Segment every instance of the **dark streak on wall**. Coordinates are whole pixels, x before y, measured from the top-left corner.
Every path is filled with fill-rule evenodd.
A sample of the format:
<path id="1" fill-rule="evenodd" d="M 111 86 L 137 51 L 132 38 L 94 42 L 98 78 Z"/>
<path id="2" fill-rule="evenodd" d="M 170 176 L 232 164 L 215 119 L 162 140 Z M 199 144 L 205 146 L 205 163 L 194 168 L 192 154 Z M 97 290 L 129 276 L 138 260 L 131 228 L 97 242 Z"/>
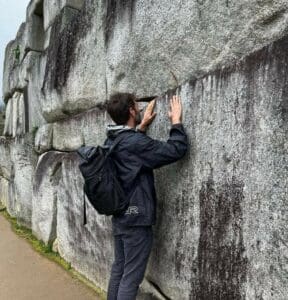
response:
<path id="1" fill-rule="evenodd" d="M 65 156 L 67 154 L 65 153 L 55 153 L 54 151 L 50 151 L 44 154 L 46 158 L 42 160 L 38 163 L 35 174 L 35 178 L 33 186 L 33 190 L 34 192 L 38 192 L 39 188 L 44 177 L 47 176 L 47 166 L 50 166 L 54 164 L 54 166 L 51 177 L 52 176 L 56 173 L 61 166 L 61 162 Z"/>
<path id="2" fill-rule="evenodd" d="M 47 52 L 47 60 L 44 78 L 41 90 L 43 93 L 47 89 L 56 89 L 59 93 L 64 85 L 65 86 L 69 73 L 71 67 L 77 58 L 77 54 L 75 50 L 78 42 L 85 37 L 92 25 L 91 19 L 94 12 L 88 9 L 90 1 L 86 1 L 80 11 L 69 7 L 64 7 L 56 18 L 52 26 L 50 42 Z"/>
<path id="3" fill-rule="evenodd" d="M 207 182 L 203 182 L 199 197 L 200 199 L 200 236 L 198 248 L 199 285 L 197 295 L 194 299 L 202 299 L 204 300 L 211 299 L 215 300 L 220 299 L 245 299 L 242 290 L 243 284 L 245 283 L 247 270 L 247 259 L 244 254 L 245 248 L 244 249 L 242 228 L 243 226 L 241 205 L 244 199 L 243 192 L 243 183 L 239 181 L 233 176 L 231 182 L 230 180 L 216 188 L 212 175 Z"/>
<path id="4" fill-rule="evenodd" d="M 130 24 L 130 29 L 131 27 L 135 8 L 135 4 L 136 0 L 125 0 L 121 1 L 113 0 L 108 0 L 103 3 L 106 3 L 106 7 L 105 28 L 105 45 L 107 46 L 108 43 L 113 33 L 114 28 L 116 23 L 117 18 L 121 19 L 126 11 L 129 10 Z"/>

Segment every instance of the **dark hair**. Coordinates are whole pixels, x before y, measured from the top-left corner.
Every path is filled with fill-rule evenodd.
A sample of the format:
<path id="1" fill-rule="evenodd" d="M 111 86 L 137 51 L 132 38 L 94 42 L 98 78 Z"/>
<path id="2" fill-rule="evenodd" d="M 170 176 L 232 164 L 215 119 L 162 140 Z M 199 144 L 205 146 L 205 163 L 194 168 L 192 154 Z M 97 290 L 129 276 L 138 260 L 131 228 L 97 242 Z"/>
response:
<path id="1" fill-rule="evenodd" d="M 107 110 L 110 116 L 114 122 L 118 125 L 122 125 L 126 124 L 129 119 L 129 108 L 131 107 L 135 107 L 135 103 L 136 97 L 134 94 L 128 93 L 116 93 L 112 95 L 108 101 L 107 106 Z"/>

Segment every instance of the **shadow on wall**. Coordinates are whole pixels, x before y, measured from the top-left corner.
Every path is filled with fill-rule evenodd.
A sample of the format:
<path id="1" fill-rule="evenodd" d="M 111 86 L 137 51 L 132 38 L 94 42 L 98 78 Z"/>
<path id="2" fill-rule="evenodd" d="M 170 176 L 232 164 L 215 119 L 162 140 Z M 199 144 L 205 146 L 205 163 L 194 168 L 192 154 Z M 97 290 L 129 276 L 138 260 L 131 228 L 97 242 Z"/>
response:
<path id="1" fill-rule="evenodd" d="M 3 134 L 5 121 L 5 108 L 3 103 L 0 103 L 0 137 Z"/>

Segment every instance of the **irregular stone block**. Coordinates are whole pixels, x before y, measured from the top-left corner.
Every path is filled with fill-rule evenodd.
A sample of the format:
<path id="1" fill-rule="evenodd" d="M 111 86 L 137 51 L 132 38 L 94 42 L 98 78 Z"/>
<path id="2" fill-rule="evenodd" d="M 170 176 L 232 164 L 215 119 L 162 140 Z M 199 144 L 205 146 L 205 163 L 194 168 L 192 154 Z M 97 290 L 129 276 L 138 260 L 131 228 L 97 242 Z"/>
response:
<path id="1" fill-rule="evenodd" d="M 57 0 L 45 0 L 43 1 L 44 17 L 44 30 L 47 31 L 49 27 L 53 24 L 54 21 L 56 16 L 58 15 L 60 10 L 61 10 L 61 1 Z"/>
<path id="2" fill-rule="evenodd" d="M 62 7 L 68 6 L 79 10 L 83 7 L 84 1 L 85 0 L 61 0 L 61 3 Z"/>
<path id="3" fill-rule="evenodd" d="M 22 93 L 15 92 L 13 96 L 8 102 L 6 111 L 6 115 L 4 131 L 4 135 L 10 136 L 14 137 L 23 135 L 25 132 L 26 125 L 25 123 L 26 121 L 24 97 Z"/>
<path id="4" fill-rule="evenodd" d="M 57 231 L 58 249 L 59 253 L 66 261 L 71 262 L 71 266 L 75 268 L 93 282 L 99 287 L 105 290 L 108 284 L 110 269 L 113 257 L 111 228 L 111 224 L 109 218 L 97 214 L 94 208 L 90 205 L 86 198 L 87 218 L 87 224 L 83 227 L 83 179 L 78 167 L 78 158 L 76 153 L 71 153 L 62 159 L 62 173 L 57 192 Z"/>
<path id="5" fill-rule="evenodd" d="M 39 53 L 34 51 L 30 51 L 25 52 L 24 43 L 20 38 L 12 41 L 7 45 L 5 53 L 4 67 L 3 86 L 3 96 L 6 103 L 10 97 L 12 97 L 13 93 L 20 90 L 23 91 L 27 87 L 29 79 L 29 74 L 39 55 Z"/>
<path id="6" fill-rule="evenodd" d="M 168 166 L 156 171 L 156 185 L 159 198 L 158 206 L 159 210 L 155 236 L 155 246 L 148 268 L 147 277 L 158 286 L 161 291 L 171 299 L 251 299 L 255 299 L 262 296 L 266 299 L 281 299 L 286 292 L 285 259 L 288 253 L 284 245 L 287 240 L 287 223 L 283 217 L 287 212 L 287 150 L 287 100 L 286 91 L 288 84 L 287 77 L 280 75 L 285 73 L 288 58 L 286 50 L 288 39 L 286 38 L 244 59 L 235 66 L 217 71 L 197 80 L 192 80 L 181 87 L 180 95 L 183 103 L 183 121 L 189 137 L 190 145 L 186 158 L 173 166 Z M 150 134 L 159 139 L 168 132 L 169 124 L 162 121 L 167 118 L 168 98 L 163 98 L 157 104 L 157 121 L 152 124 Z"/>
<path id="7" fill-rule="evenodd" d="M 57 191 L 60 178 L 62 161 L 66 154 L 67 153 L 51 151 L 43 154 L 39 157 L 35 172 L 35 179 L 33 187 L 33 197 L 32 204 L 33 202 L 32 219 L 32 231 L 35 236 L 46 244 L 47 244 L 55 240 L 56 236 L 56 231 L 57 221 L 56 217 L 57 211 Z"/>
<path id="8" fill-rule="evenodd" d="M 51 27 L 50 43 L 46 53 L 41 54 L 31 70 L 27 91 L 29 102 L 29 130 L 47 122 L 53 122 L 53 147 L 62 150 L 74 150 L 82 143 L 101 144 L 105 137 L 104 127 L 109 120 L 101 106 L 113 91 L 136 92 L 138 96 L 160 95 L 156 105 L 157 116 L 148 132 L 153 138 L 162 139 L 168 136 L 170 125 L 167 116 L 171 94 L 177 93 L 181 96 L 183 107 L 183 121 L 189 137 L 190 146 L 186 157 L 177 163 L 154 172 L 158 198 L 158 222 L 154 229 L 155 241 L 145 278 L 163 297 L 177 300 L 198 299 L 286 299 L 287 291 L 287 159 L 288 155 L 287 132 L 288 109 L 287 94 L 288 37 L 281 38 L 287 33 L 287 3 L 282 0 L 245 2 L 217 1 L 103 1 L 86 0 L 80 12 L 71 17 L 70 9 L 63 10 L 55 17 Z M 56 232 L 59 253 L 75 267 L 104 290 L 107 286 L 113 254 L 109 219 L 99 216 L 88 204 L 88 226 L 83 227 L 82 176 L 78 173 L 76 153 L 69 153 L 63 158 L 61 170 L 57 174 L 57 223 Z M 5 169 L 9 175 L 9 182 L 7 206 L 9 213 L 29 223 L 31 216 L 31 178 L 34 173 L 27 148 L 18 144 L 9 146 L 10 167 Z M 24 23 L 6 55 L 4 72 L 5 82 L 5 101 L 11 98 L 18 83 L 20 66 L 14 62 L 17 43 L 25 45 Z M 43 231 L 47 242 L 55 237 L 55 194 L 43 187 L 43 200 L 46 192 L 52 200 L 47 218 L 49 226 Z M 41 1 L 31 1 L 31 13 L 41 16 Z M 253 54 L 248 54 L 275 40 L 279 41 Z M 12 120 L 13 107 L 10 103 L 11 116 Z"/>
<path id="9" fill-rule="evenodd" d="M 16 39 L 8 43 L 5 50 L 4 66 L 3 73 L 3 84 L 2 88 L 4 101 L 6 101 L 11 98 L 14 92 L 17 88 L 22 89 L 25 87 L 20 85 L 22 84 L 19 81 L 19 74 L 20 70 L 21 62 L 24 56 L 23 37 L 26 26 L 26 24 L 22 23 L 17 33 Z"/>
<path id="10" fill-rule="evenodd" d="M 7 156 L 6 158 L 9 162 L 9 181 L 7 206 L 7 210 L 10 215 L 17 218 L 17 222 L 31 229 L 32 201 L 32 185 L 37 158 L 31 146 L 33 138 L 31 134 L 25 134 L 25 136 L 12 139 L 7 143 L 5 147 L 10 147 L 6 150 Z"/>
<path id="11" fill-rule="evenodd" d="M 24 48 L 26 53 L 29 51 L 43 51 L 44 42 L 45 36 L 43 20 L 43 15 L 37 15 L 34 13 L 27 19 L 24 40 Z"/>
<path id="12" fill-rule="evenodd" d="M 2 110 L 1 112 L 1 106 L 0 109 L 0 136 L 2 136 L 4 131 L 5 123 L 5 112 Z"/>
<path id="13" fill-rule="evenodd" d="M 40 86 L 41 88 L 45 68 L 44 68 L 46 61 L 45 54 L 40 54 L 42 55 L 38 55 L 36 63 L 32 66 L 28 75 L 29 84 L 27 88 L 25 98 L 27 105 L 28 117 L 28 123 L 29 125 L 27 129 L 30 133 L 31 132 L 43 125 L 47 123 L 43 115 L 42 107 L 45 105 L 49 106 L 49 101 L 45 102 L 44 100 L 44 96 L 42 92 Z"/>
<path id="14" fill-rule="evenodd" d="M 6 105 L 5 115 L 5 121 L 3 135 L 6 136 L 12 135 L 12 120 L 13 112 L 12 108 L 13 108 L 11 99 L 9 99 Z"/>
<path id="15" fill-rule="evenodd" d="M 1 152 L 0 159 L 0 177 L 1 177 L 9 181 L 11 176 L 11 164 L 10 149 L 10 145 L 12 141 L 12 139 L 8 137 L 1 136 L 0 139 L 0 154 Z"/>
<path id="16" fill-rule="evenodd" d="M 103 124 L 107 123 L 107 121 L 111 124 L 111 120 L 104 111 L 96 108 L 90 110 L 85 113 L 78 114 L 77 116 L 73 116 L 72 118 L 56 122 L 53 125 L 53 148 L 58 150 L 65 151 L 71 151 L 75 150 L 82 145 L 94 145 L 103 144 L 106 136 L 105 128 L 103 128 Z"/>
<path id="17" fill-rule="evenodd" d="M 4 206 L 5 207 L 7 207 L 8 200 L 9 194 L 8 195 L 9 185 L 9 181 L 1 176 L 1 174 L 2 170 L 0 168 L 0 204 Z"/>
<path id="18" fill-rule="evenodd" d="M 47 151 L 51 149 L 52 145 L 53 127 L 53 125 L 51 124 L 46 124 L 42 126 L 37 130 L 35 138 L 35 151 L 39 153 L 42 153 Z"/>
<path id="19" fill-rule="evenodd" d="M 45 32 L 52 25 L 55 20 L 56 17 L 60 12 L 62 8 L 67 7 L 75 9 L 80 10 L 83 5 L 84 1 L 85 0 L 45 0 L 43 1 L 44 9 L 44 26 Z"/>
<path id="20" fill-rule="evenodd" d="M 102 102 L 106 99 L 105 62 L 103 58 L 105 57 L 103 34 L 100 30 L 88 33 L 91 26 L 89 22 L 89 17 L 92 12 L 88 11 L 89 7 L 84 6 L 87 8 L 82 10 L 67 24 L 67 20 L 71 19 L 71 13 L 73 9 L 65 7 L 56 18 L 52 27 L 50 39 L 50 45 L 47 54 L 47 63 L 42 88 L 45 94 L 46 102 L 51 103 L 50 105 L 43 105 L 42 109 L 45 119 L 49 122 L 54 122 L 60 119 L 69 117 L 70 115 L 74 115 L 93 107 L 98 103 Z M 82 80 L 86 77 L 84 69 L 73 70 L 70 68 L 75 60 L 81 60 L 88 68 L 92 67 L 89 80 Z M 86 53 L 78 55 L 75 49 L 79 47 L 78 41 L 82 40 L 86 47 L 94 49 L 93 55 Z M 97 14 L 97 23 L 101 24 L 101 10 Z M 86 34 L 89 34 L 89 38 L 83 39 Z M 97 68 L 93 66 L 97 60 Z M 68 90 L 64 86 L 69 86 Z M 58 57 L 57 61 L 54 57 Z M 82 51 L 80 46 L 79 51 Z M 71 75 L 68 79 L 69 73 Z M 78 11 L 74 10 L 74 13 Z"/>

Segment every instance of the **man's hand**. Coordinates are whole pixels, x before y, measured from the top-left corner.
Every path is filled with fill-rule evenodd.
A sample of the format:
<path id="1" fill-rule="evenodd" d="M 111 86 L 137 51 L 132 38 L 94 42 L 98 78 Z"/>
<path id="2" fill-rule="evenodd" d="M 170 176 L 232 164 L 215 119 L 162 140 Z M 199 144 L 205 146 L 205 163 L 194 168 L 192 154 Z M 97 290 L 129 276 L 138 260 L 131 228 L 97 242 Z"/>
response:
<path id="1" fill-rule="evenodd" d="M 172 124 L 182 123 L 182 105 L 180 99 L 180 97 L 175 95 L 170 100 L 170 109 L 171 109 L 168 114 Z"/>
<path id="2" fill-rule="evenodd" d="M 150 101 L 144 113 L 144 115 L 140 125 L 139 126 L 139 130 L 144 131 L 146 131 L 147 127 L 151 124 L 154 119 L 156 115 L 156 112 L 153 112 L 155 105 L 156 100 L 154 99 L 155 100 Z"/>

